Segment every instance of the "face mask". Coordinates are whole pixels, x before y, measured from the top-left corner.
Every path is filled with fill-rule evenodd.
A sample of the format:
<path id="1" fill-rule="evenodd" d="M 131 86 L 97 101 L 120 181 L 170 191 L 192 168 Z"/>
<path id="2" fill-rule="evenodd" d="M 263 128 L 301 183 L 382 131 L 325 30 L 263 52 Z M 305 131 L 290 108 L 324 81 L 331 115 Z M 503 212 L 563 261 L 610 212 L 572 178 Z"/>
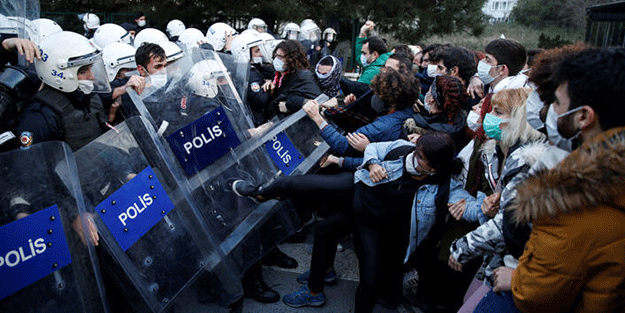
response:
<path id="1" fill-rule="evenodd" d="M 492 77 L 489 73 L 491 69 L 494 66 L 492 66 L 488 64 L 483 61 L 479 61 L 477 71 L 478 76 L 482 81 L 484 84 L 488 84 L 495 80 L 496 78 L 500 76 L 500 75 L 495 76 L 497 77 Z"/>
<path id="2" fill-rule="evenodd" d="M 427 75 L 432 78 L 436 77 L 441 75 L 437 72 L 437 65 L 431 64 L 430 63 L 427 67 Z"/>
<path id="3" fill-rule="evenodd" d="M 474 111 L 470 111 L 467 117 L 467 126 L 474 132 L 478 130 L 481 124 L 476 121 L 478 121 L 480 117 L 479 114 L 475 113 Z"/>
<path id="4" fill-rule="evenodd" d="M 91 80 L 78 80 L 78 89 L 84 93 L 85 94 L 90 94 L 94 89 L 94 82 Z"/>
<path id="5" fill-rule="evenodd" d="M 428 97 L 432 97 L 430 93 L 428 93 L 427 95 L 426 93 L 425 102 L 424 100 L 423 105 L 425 109 L 428 113 L 431 111 L 431 105 L 429 104 Z"/>
<path id="6" fill-rule="evenodd" d="M 254 64 L 258 64 L 262 63 L 263 58 L 261 57 L 252 57 L 252 63 Z"/>
<path id="7" fill-rule="evenodd" d="M 146 21 L 144 20 L 139 20 L 137 24 L 138 24 L 139 27 L 144 27 L 146 25 Z"/>
<path id="8" fill-rule="evenodd" d="M 158 73 L 160 74 L 156 74 L 150 75 L 150 78 L 152 86 L 155 89 L 159 89 L 165 86 L 167 82 L 167 74 L 163 73 Z"/>
<path id="9" fill-rule="evenodd" d="M 371 106 L 376 113 L 381 113 L 385 111 L 386 109 L 383 101 L 376 95 L 373 95 L 371 99 Z"/>
<path id="10" fill-rule="evenodd" d="M 364 54 L 361 54 L 360 60 L 363 67 L 365 67 L 369 65 L 367 58 Z"/>
<path id="11" fill-rule="evenodd" d="M 550 106 L 546 119 L 545 125 L 547 132 L 549 141 L 555 145 L 560 148 L 568 151 L 572 151 L 572 142 L 579 134 L 579 130 L 573 137 L 569 138 L 565 138 L 559 133 L 557 124 L 560 117 L 565 116 L 574 112 L 582 108 L 580 107 L 568 111 L 558 116 L 553 107 L 554 106 Z"/>
<path id="12" fill-rule="evenodd" d="M 284 70 L 284 62 L 280 59 L 276 57 L 275 59 L 274 57 L 273 63 L 274 69 L 279 72 L 283 72 Z"/>
<path id="13" fill-rule="evenodd" d="M 415 176 L 425 176 L 423 175 L 431 176 L 435 174 L 435 172 L 420 172 L 415 169 L 419 166 L 418 160 L 415 156 L 413 151 L 406 156 L 405 167 L 407 172 L 412 175 Z"/>
<path id="14" fill-rule="evenodd" d="M 533 128 L 537 130 L 542 129 L 545 125 L 540 118 L 540 112 L 544 105 L 536 91 L 533 91 L 527 99 L 526 104 L 526 113 L 528 122 Z"/>
<path id="15" fill-rule="evenodd" d="M 419 173 L 415 170 L 416 167 L 414 163 L 414 152 L 410 152 L 406 157 L 405 165 L 406 171 L 410 174 L 415 176 L 419 176 Z"/>
<path id="16" fill-rule="evenodd" d="M 502 119 L 491 114 L 487 113 L 484 118 L 483 123 L 483 128 L 487 136 L 501 142 L 501 135 L 502 131 L 500 128 L 501 123 L 509 122 L 509 119 Z"/>

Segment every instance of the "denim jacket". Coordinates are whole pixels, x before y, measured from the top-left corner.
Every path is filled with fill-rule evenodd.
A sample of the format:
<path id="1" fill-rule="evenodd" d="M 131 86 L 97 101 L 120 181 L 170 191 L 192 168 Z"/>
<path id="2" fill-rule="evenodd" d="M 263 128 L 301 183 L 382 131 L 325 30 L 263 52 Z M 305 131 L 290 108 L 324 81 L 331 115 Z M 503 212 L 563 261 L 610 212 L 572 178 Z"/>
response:
<path id="1" fill-rule="evenodd" d="M 364 155 L 363 162 L 358 168 L 354 175 L 354 179 L 355 183 L 361 182 L 369 186 L 373 186 L 391 181 L 399 179 L 403 174 L 404 168 L 404 158 L 391 161 L 382 161 L 389 152 L 396 148 L 404 146 L 410 146 L 414 147 L 414 144 L 408 141 L 399 139 L 391 142 L 379 142 L 369 144 L 365 150 Z M 430 231 L 435 222 L 436 210 L 436 206 L 435 201 L 438 190 L 438 186 L 429 184 L 420 187 L 416 193 L 414 198 L 411 216 L 410 239 L 406 259 L 416 250 L 418 246 Z M 478 194 L 477 199 L 471 196 L 467 191 L 462 188 L 462 183 L 455 180 L 451 180 L 449 203 L 454 203 L 463 199 L 467 199 L 467 205 L 463 218 L 470 221 L 479 221 L 481 224 L 487 220 L 481 210 L 481 204 L 485 197 L 483 193 Z M 366 166 L 372 164 L 378 164 L 385 168 L 388 177 L 376 183 L 371 180 Z"/>

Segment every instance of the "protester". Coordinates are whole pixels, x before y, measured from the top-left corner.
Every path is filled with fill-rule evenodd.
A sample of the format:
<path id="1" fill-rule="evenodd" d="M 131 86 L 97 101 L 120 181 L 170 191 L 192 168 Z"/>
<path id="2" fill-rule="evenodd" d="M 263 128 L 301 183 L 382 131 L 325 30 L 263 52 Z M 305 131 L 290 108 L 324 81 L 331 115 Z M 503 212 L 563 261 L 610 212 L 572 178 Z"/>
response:
<path id="1" fill-rule="evenodd" d="M 271 92 L 271 99 L 268 105 L 268 112 L 267 121 L 275 115 L 284 116 L 295 112 L 302 108 L 305 102 L 318 96 L 321 92 L 314 78 L 314 74 L 310 71 L 308 60 L 302 46 L 298 41 L 290 40 L 285 40 L 277 45 L 273 53 L 273 65 L 276 72 L 272 81 L 268 81 L 262 86 L 263 90 Z"/>
<path id="2" fill-rule="evenodd" d="M 567 139 L 577 135 L 584 143 L 552 170 L 541 172 L 519 185 L 517 199 L 510 208 L 519 223 L 532 223 L 533 227 L 529 240 L 515 270 L 511 268 L 499 268 L 495 270 L 495 290 L 512 290 L 515 304 L 523 311 L 576 311 L 583 312 L 596 311 L 609 312 L 622 311 L 625 307 L 624 281 L 625 258 L 622 253 L 625 241 L 622 226 L 625 221 L 625 214 L 623 198 L 623 170 L 624 114 L 623 107 L 617 104 L 625 95 L 625 50 L 618 48 L 591 48 L 568 57 L 560 63 L 554 74 L 554 82 L 557 86 L 556 100 L 553 105 L 559 133 Z"/>

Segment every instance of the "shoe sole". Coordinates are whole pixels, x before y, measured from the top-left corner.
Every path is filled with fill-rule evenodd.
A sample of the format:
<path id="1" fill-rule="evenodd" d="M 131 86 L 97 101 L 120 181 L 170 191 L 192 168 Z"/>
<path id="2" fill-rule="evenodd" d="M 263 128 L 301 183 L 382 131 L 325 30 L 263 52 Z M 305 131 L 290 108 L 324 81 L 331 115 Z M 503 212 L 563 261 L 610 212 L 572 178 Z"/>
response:
<path id="1" fill-rule="evenodd" d="M 233 182 L 231 186 L 232 191 L 238 196 L 244 198 L 248 198 L 252 200 L 257 203 L 261 203 L 254 197 L 250 196 L 246 196 L 239 193 L 236 189 L 235 185 L 242 181 L 236 180 L 238 181 Z"/>

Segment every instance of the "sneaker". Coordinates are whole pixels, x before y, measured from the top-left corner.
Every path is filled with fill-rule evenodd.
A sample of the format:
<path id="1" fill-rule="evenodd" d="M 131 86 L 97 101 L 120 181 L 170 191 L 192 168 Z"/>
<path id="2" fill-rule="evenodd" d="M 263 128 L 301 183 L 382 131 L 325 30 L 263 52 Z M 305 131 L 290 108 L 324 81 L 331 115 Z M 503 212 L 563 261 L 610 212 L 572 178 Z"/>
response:
<path id="1" fill-rule="evenodd" d="M 258 187 L 254 185 L 248 181 L 242 180 L 237 180 L 232 183 L 232 189 L 234 193 L 240 197 L 250 197 L 254 198 L 257 195 Z"/>
<path id="2" fill-rule="evenodd" d="M 317 295 L 313 295 L 305 284 L 301 289 L 293 293 L 283 296 L 283 302 L 288 306 L 296 308 L 306 306 L 320 306 L 324 304 L 326 300 L 323 292 L 318 293 Z"/>
<path id="3" fill-rule="evenodd" d="M 404 272 L 403 282 L 403 286 L 404 290 L 416 290 L 418 286 L 419 276 L 417 270 L 413 269 L 412 269 L 405 273 Z"/>
<path id="4" fill-rule="evenodd" d="M 337 275 L 333 267 L 325 274 L 324 278 L 324 282 L 327 283 L 332 283 L 336 281 L 337 277 Z M 310 276 L 310 270 L 307 270 L 307 271 L 297 276 L 297 282 L 301 284 L 307 284 L 308 281 Z"/>

